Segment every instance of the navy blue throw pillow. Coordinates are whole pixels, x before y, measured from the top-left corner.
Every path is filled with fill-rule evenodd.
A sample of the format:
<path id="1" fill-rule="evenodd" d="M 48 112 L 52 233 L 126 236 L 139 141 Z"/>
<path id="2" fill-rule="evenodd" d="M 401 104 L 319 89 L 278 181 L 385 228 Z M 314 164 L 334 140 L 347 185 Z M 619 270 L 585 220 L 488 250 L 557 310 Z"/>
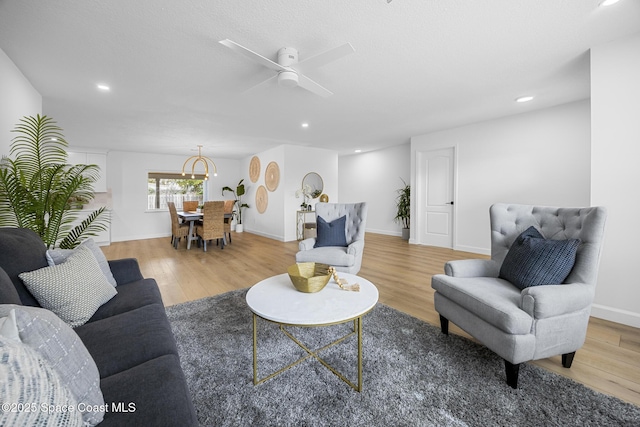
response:
<path id="1" fill-rule="evenodd" d="M 345 215 L 329 223 L 325 221 L 322 217 L 318 216 L 317 221 L 317 235 L 314 247 L 334 246 L 344 247 L 348 246 L 347 244 L 345 231 L 346 217 Z"/>
<path id="2" fill-rule="evenodd" d="M 559 284 L 563 282 L 572 270 L 580 240 L 576 239 L 564 240 L 557 240 L 545 239 L 535 227 L 531 226 L 517 237 L 507 254 L 500 270 L 499 277 L 507 280 L 519 288 L 523 289 L 532 286 Z"/>

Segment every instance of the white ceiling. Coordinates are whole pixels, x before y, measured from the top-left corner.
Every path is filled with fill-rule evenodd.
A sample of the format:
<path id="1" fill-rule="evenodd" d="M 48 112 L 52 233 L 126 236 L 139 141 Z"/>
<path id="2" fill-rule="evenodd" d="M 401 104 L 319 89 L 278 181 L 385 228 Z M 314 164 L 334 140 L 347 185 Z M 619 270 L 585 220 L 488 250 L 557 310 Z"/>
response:
<path id="1" fill-rule="evenodd" d="M 319 1 L 281 0 L 55 0 L 0 0 L 0 46 L 43 96 L 43 112 L 59 121 L 71 146 L 190 155 L 199 143 L 209 157 L 241 158 L 281 144 L 294 144 L 326 148 L 350 155 L 356 149 L 367 151 L 408 142 L 411 136 L 483 120 L 589 98 L 589 48 L 640 31 L 640 0 L 625 0 L 606 8 L 598 7 L 600 0 L 392 0 L 333 0 Z M 301 60 L 348 42 L 355 48 L 355 53 L 306 74 L 335 94 L 325 99 L 299 88 L 283 88 L 275 84 L 243 92 L 274 73 L 217 43 L 226 37 L 275 61 L 278 49 L 285 46 L 298 48 Z M 535 95 L 531 103 L 515 104 L 516 96 Z M 96 90 L 97 82 L 112 86 L 108 94 Z"/>

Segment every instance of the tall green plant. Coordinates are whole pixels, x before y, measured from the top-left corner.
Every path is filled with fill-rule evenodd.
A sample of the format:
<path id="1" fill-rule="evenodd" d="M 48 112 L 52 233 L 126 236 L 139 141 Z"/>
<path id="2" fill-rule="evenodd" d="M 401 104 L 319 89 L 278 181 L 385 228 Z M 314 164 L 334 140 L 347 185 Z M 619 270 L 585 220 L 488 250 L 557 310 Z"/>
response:
<path id="1" fill-rule="evenodd" d="M 222 189 L 222 195 L 224 196 L 225 190 L 233 193 L 235 201 L 235 205 L 237 206 L 237 210 L 235 213 L 238 219 L 237 222 L 238 224 L 242 224 L 242 208 L 249 208 L 248 204 L 242 202 L 242 197 L 245 193 L 245 187 L 243 183 L 243 179 L 241 179 L 238 184 L 235 190 L 225 185 Z"/>
<path id="2" fill-rule="evenodd" d="M 410 185 L 401 179 L 404 185 L 403 187 L 397 190 L 398 194 L 396 200 L 397 213 L 394 219 L 396 222 L 400 222 L 406 229 L 410 228 Z"/>
<path id="3" fill-rule="evenodd" d="M 46 116 L 36 115 L 22 118 L 13 131 L 18 134 L 12 141 L 10 149 L 10 157 L 3 156 L 0 162 L 0 226 L 28 228 L 40 235 L 47 247 L 73 248 L 86 238 L 95 236 L 101 231 L 105 230 L 108 224 L 108 218 L 103 214 L 106 208 L 102 207 L 94 211 L 78 225 L 72 226 L 78 220 L 81 206 L 94 198 L 93 185 L 99 177 L 99 167 L 95 165 L 67 165 L 67 149 L 68 145 L 62 133 L 62 129 L 57 126 L 54 120 Z"/>

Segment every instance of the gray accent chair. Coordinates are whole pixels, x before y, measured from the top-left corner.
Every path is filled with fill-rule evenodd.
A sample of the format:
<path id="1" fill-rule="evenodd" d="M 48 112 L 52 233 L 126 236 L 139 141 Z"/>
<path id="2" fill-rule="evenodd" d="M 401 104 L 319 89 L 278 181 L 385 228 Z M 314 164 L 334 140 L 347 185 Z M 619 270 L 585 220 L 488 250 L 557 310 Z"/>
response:
<path id="1" fill-rule="evenodd" d="M 337 271 L 353 274 L 357 274 L 361 268 L 364 246 L 365 230 L 367 215 L 367 206 L 366 202 L 350 204 L 328 203 L 319 203 L 315 205 L 316 217 L 320 216 L 328 223 L 346 215 L 345 231 L 347 247 L 330 246 L 314 248 L 316 238 L 305 239 L 299 243 L 299 251 L 296 255 L 296 262 L 315 262 L 324 263 L 335 267 Z"/>
<path id="2" fill-rule="evenodd" d="M 448 322 L 451 321 L 504 359 L 508 386 L 517 388 L 519 365 L 524 362 L 562 355 L 562 366 L 570 368 L 576 351 L 584 344 L 596 283 L 607 209 L 600 207 L 578 208 L 563 208 L 508 204 L 496 204 L 490 207 L 491 237 L 491 260 L 459 260 L 446 263 L 445 274 L 433 275 L 432 282 L 435 309 L 439 313 L 442 333 L 448 334 Z M 498 277 L 502 263 L 515 239 L 530 226 L 535 226 L 546 239 L 580 239 L 574 266 L 563 284 L 535 286 L 521 290 L 509 282 Z"/>

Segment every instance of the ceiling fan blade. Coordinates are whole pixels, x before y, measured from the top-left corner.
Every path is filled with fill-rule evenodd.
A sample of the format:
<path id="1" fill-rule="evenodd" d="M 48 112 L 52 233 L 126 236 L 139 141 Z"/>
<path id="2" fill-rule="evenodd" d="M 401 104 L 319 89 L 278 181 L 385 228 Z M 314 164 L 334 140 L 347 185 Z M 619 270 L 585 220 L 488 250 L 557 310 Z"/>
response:
<path id="1" fill-rule="evenodd" d="M 307 77 L 299 73 L 298 78 L 298 86 L 303 88 L 313 93 L 326 98 L 334 94 L 333 93 Z"/>
<path id="2" fill-rule="evenodd" d="M 345 43 L 345 44 L 308 58 L 301 61 L 293 67 L 303 72 L 320 67 L 343 57 L 356 51 L 350 43 Z"/>
<path id="3" fill-rule="evenodd" d="M 254 52 L 247 48 L 228 39 L 220 40 L 219 43 L 248 58 L 270 69 L 277 71 L 282 71 L 286 70 L 286 68 L 273 61 Z"/>

